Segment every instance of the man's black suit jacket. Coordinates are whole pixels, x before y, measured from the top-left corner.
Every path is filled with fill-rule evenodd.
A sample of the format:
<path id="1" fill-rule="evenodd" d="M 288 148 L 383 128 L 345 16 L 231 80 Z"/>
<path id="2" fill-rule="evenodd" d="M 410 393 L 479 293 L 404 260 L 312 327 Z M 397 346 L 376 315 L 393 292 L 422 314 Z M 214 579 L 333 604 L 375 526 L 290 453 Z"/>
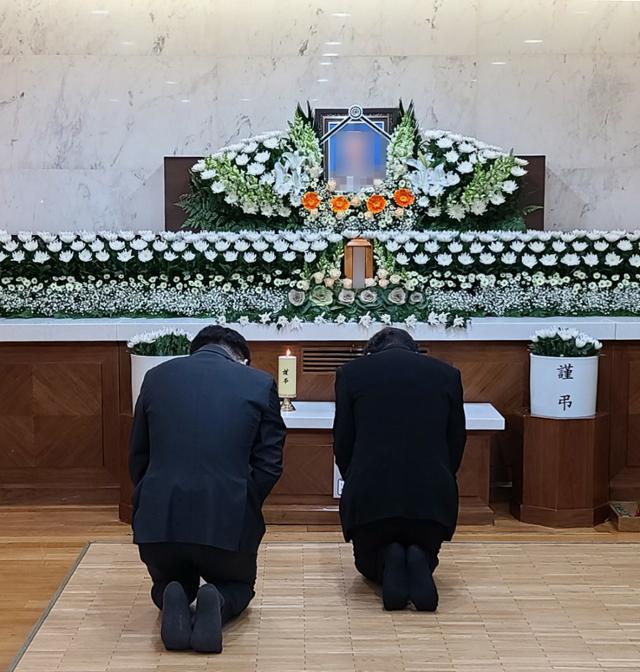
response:
<path id="1" fill-rule="evenodd" d="M 189 357 L 177 358 L 154 368 L 146 374 L 136 406 L 130 442 L 129 460 L 130 474 L 135 487 L 133 499 L 134 543 L 175 542 L 202 544 L 233 551 L 255 552 L 264 533 L 262 504 L 282 473 L 282 448 L 286 432 L 281 416 L 276 386 L 271 375 L 236 362 L 220 346 L 206 346 Z"/>
<path id="2" fill-rule="evenodd" d="M 458 370 L 439 360 L 421 355 L 403 347 L 390 347 L 375 354 L 364 356 L 345 365 L 336 373 L 336 412 L 334 428 L 334 449 L 337 465 L 345 481 L 340 506 L 342 525 L 347 541 L 356 526 L 387 518 L 396 517 L 437 522 L 445 527 L 450 539 L 455 529 L 458 510 L 458 494 L 456 476 L 462 458 L 466 436 L 461 378 Z"/>

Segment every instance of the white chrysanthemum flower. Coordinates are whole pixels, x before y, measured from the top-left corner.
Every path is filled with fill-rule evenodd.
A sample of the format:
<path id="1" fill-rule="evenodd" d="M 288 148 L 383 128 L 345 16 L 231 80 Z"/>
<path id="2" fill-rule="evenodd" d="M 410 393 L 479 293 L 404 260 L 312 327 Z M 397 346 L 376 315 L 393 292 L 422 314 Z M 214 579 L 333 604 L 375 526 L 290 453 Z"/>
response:
<path id="1" fill-rule="evenodd" d="M 204 159 L 202 159 L 192 166 L 192 171 L 195 172 L 202 172 L 206 169 L 206 165 Z"/>
<path id="2" fill-rule="evenodd" d="M 266 251 L 262 254 L 262 258 L 265 262 L 270 263 L 271 263 L 276 260 L 276 256 L 273 252 L 269 251 Z"/>
<path id="3" fill-rule="evenodd" d="M 532 268 L 536 266 L 538 262 L 536 256 L 529 254 L 523 254 L 521 260 L 523 265 L 527 268 Z"/>
<path id="4" fill-rule="evenodd" d="M 217 258 L 218 254 L 215 250 L 209 249 L 207 249 L 204 253 L 205 258 L 209 261 L 213 261 Z"/>
<path id="5" fill-rule="evenodd" d="M 256 152 L 255 158 L 254 156 L 255 161 L 260 163 L 264 163 L 269 160 L 270 157 L 270 153 L 266 151 L 262 151 L 257 153 Z"/>
<path id="6" fill-rule="evenodd" d="M 421 265 L 425 265 L 429 260 L 429 256 L 423 253 L 419 253 L 413 257 L 413 260 L 416 264 Z"/>
<path id="7" fill-rule="evenodd" d="M 215 178 L 217 174 L 216 170 L 212 169 L 206 169 L 201 172 L 201 178 L 207 180 L 213 179 Z"/>
<path id="8" fill-rule="evenodd" d="M 395 259 L 398 264 L 403 265 L 407 265 L 410 261 L 408 256 L 404 253 L 400 253 L 396 255 Z"/>
<path id="9" fill-rule="evenodd" d="M 228 251 L 224 252 L 224 257 L 225 261 L 230 262 L 236 261 L 238 256 L 238 252 L 231 250 L 226 250 Z"/>
<path id="10" fill-rule="evenodd" d="M 225 190 L 225 186 L 223 182 L 221 181 L 216 181 L 211 184 L 210 188 L 213 193 L 221 193 Z"/>
<path id="11" fill-rule="evenodd" d="M 85 249 L 80 252 L 78 256 L 79 260 L 86 263 L 92 260 L 93 256 L 90 250 L 86 249 Z"/>
<path id="12" fill-rule="evenodd" d="M 178 257 L 175 253 L 170 250 L 167 250 L 164 254 L 163 256 L 164 260 L 171 262 L 176 260 Z"/>
<path id="13" fill-rule="evenodd" d="M 517 255 L 512 252 L 505 252 L 501 257 L 501 261 L 506 264 L 509 265 L 514 264 L 517 260 Z"/>
<path id="14" fill-rule="evenodd" d="M 457 165 L 456 170 L 461 174 L 468 174 L 473 172 L 474 168 L 473 164 L 469 161 L 462 161 Z"/>
<path id="15" fill-rule="evenodd" d="M 138 251 L 145 249 L 148 245 L 149 244 L 145 241 L 141 239 L 136 239 L 132 241 L 131 240 L 130 246 L 133 250 Z"/>
<path id="16" fill-rule="evenodd" d="M 475 215 L 480 216 L 486 212 L 488 203 L 485 201 L 480 200 L 476 200 L 471 203 L 470 207 L 470 211 Z"/>
<path id="17" fill-rule="evenodd" d="M 250 158 L 247 154 L 241 153 L 243 154 L 239 154 L 236 158 L 235 161 L 238 166 L 244 166 L 248 164 L 250 160 Z"/>
<path id="18" fill-rule="evenodd" d="M 103 263 L 109 261 L 110 257 L 109 253 L 105 250 L 99 250 L 95 255 L 97 260 Z M 151 255 L 152 256 L 153 256 L 148 250 L 146 253 Z"/>
<path id="19" fill-rule="evenodd" d="M 125 263 L 129 261 L 133 258 L 133 254 L 131 250 L 127 249 L 122 251 L 118 253 L 117 258 L 119 261 Z"/>
<path id="20" fill-rule="evenodd" d="M 450 163 L 454 163 L 457 162 L 460 157 L 458 153 L 454 150 L 449 150 L 445 155 L 445 160 Z"/>
<path id="21" fill-rule="evenodd" d="M 14 251 L 11 255 L 12 262 L 17 263 L 22 263 L 25 259 L 25 253 L 22 251 Z"/>
<path id="22" fill-rule="evenodd" d="M 56 253 L 60 252 L 62 248 L 62 244 L 60 240 L 55 240 L 49 243 L 48 242 L 47 248 L 49 252 Z"/>
<path id="23" fill-rule="evenodd" d="M 502 193 L 495 193 L 490 196 L 490 203 L 496 206 L 499 206 L 505 203 L 506 200 Z"/>
<path id="24" fill-rule="evenodd" d="M 635 254 L 630 257 L 629 260 L 630 265 L 636 268 L 640 266 L 640 255 Z"/>
<path id="25" fill-rule="evenodd" d="M 515 165 L 511 170 L 511 175 L 517 177 L 521 177 L 525 175 L 526 175 L 527 171 L 519 165 Z"/>
<path id="26" fill-rule="evenodd" d="M 450 266 L 453 260 L 452 255 L 443 253 L 436 256 L 435 259 L 436 263 L 440 266 Z"/>
<path id="27" fill-rule="evenodd" d="M 586 265 L 591 267 L 596 266 L 599 262 L 599 257 L 596 255 L 592 253 L 588 253 L 582 257 L 583 260 Z"/>
<path id="28" fill-rule="evenodd" d="M 36 251 L 33 257 L 33 262 L 39 264 L 43 264 L 49 261 L 50 257 L 46 252 L 40 251 Z"/>
<path id="29" fill-rule="evenodd" d="M 543 252 L 546 248 L 545 244 L 543 242 L 539 241 L 533 241 L 529 243 L 529 247 L 533 252 L 538 253 L 538 254 Z"/>
<path id="30" fill-rule="evenodd" d="M 502 183 L 501 188 L 503 192 L 510 194 L 514 193 L 518 188 L 518 184 L 515 181 L 511 180 L 507 180 Z"/>
<path id="31" fill-rule="evenodd" d="M 69 250 L 65 250 L 60 253 L 59 258 L 63 263 L 68 263 L 72 260 L 74 256 L 74 252 Z"/>
<path id="32" fill-rule="evenodd" d="M 605 256 L 605 264 L 608 266 L 615 266 L 619 265 L 622 261 L 621 257 L 615 253 L 611 252 Z"/>
<path id="33" fill-rule="evenodd" d="M 457 257 L 457 261 L 461 264 L 466 266 L 470 265 L 474 262 L 474 258 L 470 255 L 467 253 L 462 253 Z"/>
<path id="34" fill-rule="evenodd" d="M 579 255 L 572 253 L 567 253 L 561 257 L 560 262 L 568 266 L 576 266 L 580 264 L 580 259 Z"/>
<path id="35" fill-rule="evenodd" d="M 189 262 L 193 261 L 196 257 L 196 256 L 192 251 L 188 250 L 182 254 L 182 259 L 185 261 Z"/>
<path id="36" fill-rule="evenodd" d="M 481 263 L 485 265 L 489 265 L 493 264 L 496 260 L 496 258 L 493 254 L 485 252 L 481 254 L 480 254 L 479 258 L 480 262 Z"/>
<path id="37" fill-rule="evenodd" d="M 557 254 L 546 254 L 541 256 L 540 263 L 545 266 L 555 266 L 557 263 Z"/>
<path id="38" fill-rule="evenodd" d="M 451 204 L 447 206 L 446 211 L 448 216 L 453 219 L 459 221 L 463 220 L 465 216 L 466 212 L 465 207 L 461 204 Z"/>
<path id="39" fill-rule="evenodd" d="M 445 137 L 440 138 L 436 143 L 439 148 L 443 149 L 447 149 L 452 147 L 454 143 L 453 144 L 453 140 L 449 137 L 445 136 Z"/>
<path id="40" fill-rule="evenodd" d="M 256 162 L 252 162 L 254 163 L 249 164 L 247 168 L 247 172 L 251 175 L 258 176 L 265 172 L 265 168 L 264 164 Z"/>

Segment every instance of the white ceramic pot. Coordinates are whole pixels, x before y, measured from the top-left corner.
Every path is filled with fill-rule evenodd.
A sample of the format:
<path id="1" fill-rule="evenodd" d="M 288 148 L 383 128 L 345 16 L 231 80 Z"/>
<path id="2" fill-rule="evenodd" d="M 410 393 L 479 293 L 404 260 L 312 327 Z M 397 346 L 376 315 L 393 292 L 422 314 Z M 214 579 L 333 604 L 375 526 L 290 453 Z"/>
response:
<path id="1" fill-rule="evenodd" d="M 530 388 L 531 416 L 561 419 L 571 419 L 593 417 L 596 412 L 598 369 L 599 356 L 583 357 L 560 357 L 542 356 L 530 354 Z"/>
<path id="2" fill-rule="evenodd" d="M 148 371 L 158 365 L 177 357 L 175 356 L 143 356 L 131 354 L 131 378 L 132 406 L 134 410 L 144 378 Z"/>

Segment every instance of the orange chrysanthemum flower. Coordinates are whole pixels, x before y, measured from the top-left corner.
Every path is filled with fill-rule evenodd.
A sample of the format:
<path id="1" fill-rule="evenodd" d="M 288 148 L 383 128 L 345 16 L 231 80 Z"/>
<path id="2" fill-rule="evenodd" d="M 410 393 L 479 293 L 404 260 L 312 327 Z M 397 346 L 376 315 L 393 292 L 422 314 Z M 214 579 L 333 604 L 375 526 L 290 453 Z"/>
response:
<path id="1" fill-rule="evenodd" d="M 383 211 L 387 205 L 387 201 L 382 195 L 378 194 L 374 194 L 368 198 L 367 203 L 367 210 L 373 214 L 377 214 Z"/>
<path id="2" fill-rule="evenodd" d="M 344 196 L 337 196 L 332 198 L 331 205 L 333 212 L 345 212 L 349 209 L 350 205 L 349 199 Z"/>
<path id="3" fill-rule="evenodd" d="M 302 204 L 305 209 L 311 211 L 317 209 L 320 203 L 320 198 L 316 192 L 311 191 L 305 193 L 302 197 Z"/>
<path id="4" fill-rule="evenodd" d="M 405 208 L 411 206 L 415 202 L 415 198 L 412 192 L 405 188 L 400 188 L 395 191 L 393 198 L 396 204 L 400 207 Z"/>

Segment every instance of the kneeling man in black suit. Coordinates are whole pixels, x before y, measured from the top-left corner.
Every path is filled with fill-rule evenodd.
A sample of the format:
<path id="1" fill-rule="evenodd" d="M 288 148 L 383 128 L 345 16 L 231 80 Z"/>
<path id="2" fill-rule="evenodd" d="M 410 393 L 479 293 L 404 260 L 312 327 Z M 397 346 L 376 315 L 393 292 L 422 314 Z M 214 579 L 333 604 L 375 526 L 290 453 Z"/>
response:
<path id="1" fill-rule="evenodd" d="M 337 372 L 334 448 L 337 465 L 344 479 L 340 510 L 345 539 L 353 541 L 356 568 L 367 578 L 383 585 L 383 606 L 390 610 L 404 608 L 410 599 L 418 610 L 435 611 L 438 603 L 438 593 L 432 576 L 442 541 L 451 539 L 456 525 L 458 509 L 457 471 L 462 458 L 466 437 L 462 384 L 459 371 L 443 362 L 420 354 L 417 345 L 406 331 L 387 327 L 369 340 L 364 356 L 345 365 Z"/>
<path id="2" fill-rule="evenodd" d="M 222 625 L 245 609 L 254 595 L 257 550 L 265 530 L 261 506 L 281 474 L 285 427 L 281 417 L 276 385 L 271 375 L 249 367 L 250 353 L 246 340 L 232 329 L 217 326 L 204 328 L 192 342 L 190 356 L 169 361 L 147 372 L 136 406 L 130 444 L 129 466 L 134 487 L 132 523 L 135 541 L 153 582 L 151 598 L 162 611 L 161 636 L 166 647 L 173 650 L 192 649 L 202 652 L 222 651 Z M 198 598 L 193 620 L 189 607 Z"/>

